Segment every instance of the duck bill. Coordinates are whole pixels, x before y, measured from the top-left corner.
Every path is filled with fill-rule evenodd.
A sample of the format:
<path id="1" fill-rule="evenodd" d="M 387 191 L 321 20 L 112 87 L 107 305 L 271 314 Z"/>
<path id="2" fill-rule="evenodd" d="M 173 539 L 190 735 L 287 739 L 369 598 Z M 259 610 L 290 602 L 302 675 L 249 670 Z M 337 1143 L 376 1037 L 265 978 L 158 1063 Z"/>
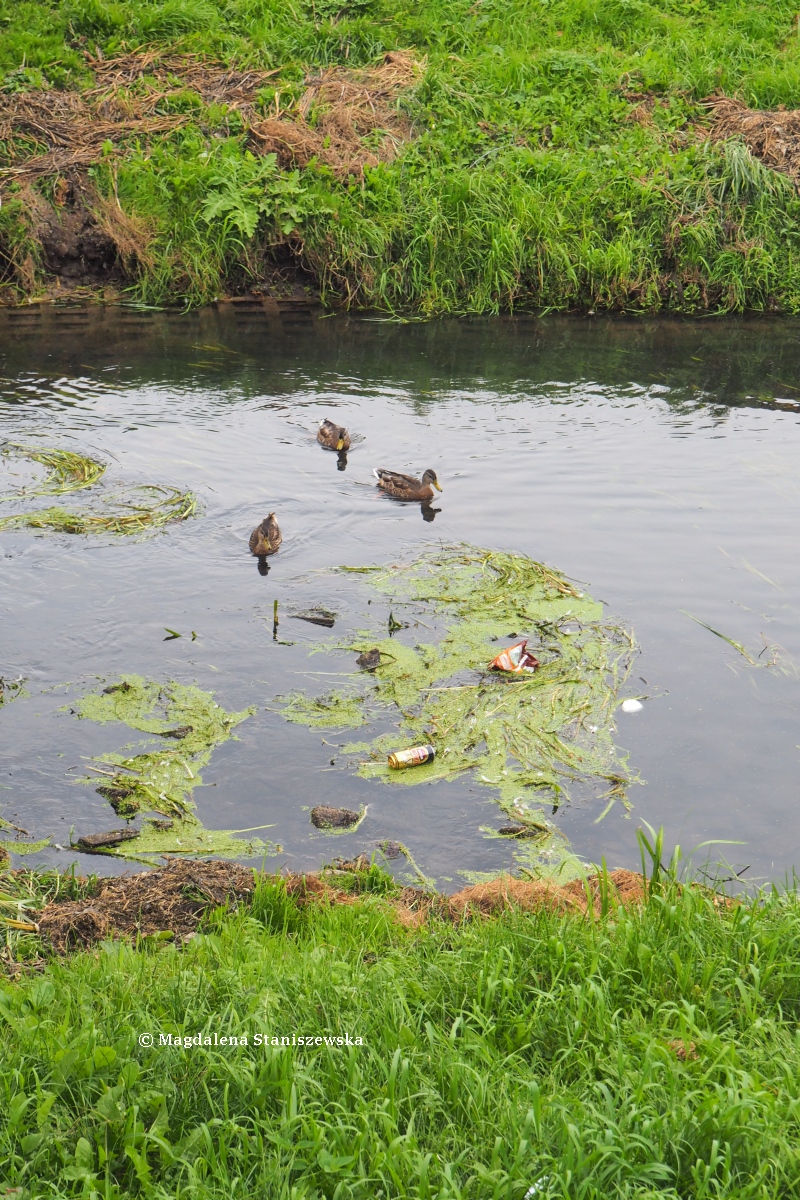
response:
<path id="1" fill-rule="evenodd" d="M 343 450 L 344 442 L 343 438 L 339 438 L 336 445 L 336 450 L 339 451 Z"/>
<path id="2" fill-rule="evenodd" d="M 433 480 L 433 485 L 436 489 L 437 491 L 442 492 L 442 488 L 438 482 L 437 480 Z"/>

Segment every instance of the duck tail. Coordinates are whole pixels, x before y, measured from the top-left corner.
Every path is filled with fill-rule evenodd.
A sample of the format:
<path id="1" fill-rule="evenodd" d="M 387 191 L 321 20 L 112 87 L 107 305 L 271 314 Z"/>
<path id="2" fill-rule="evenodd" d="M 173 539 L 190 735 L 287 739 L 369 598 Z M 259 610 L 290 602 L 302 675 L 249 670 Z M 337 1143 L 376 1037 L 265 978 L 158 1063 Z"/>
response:
<path id="1" fill-rule="evenodd" d="M 380 480 L 381 478 L 380 470 L 378 469 L 373 469 L 372 473 L 376 479 Z"/>

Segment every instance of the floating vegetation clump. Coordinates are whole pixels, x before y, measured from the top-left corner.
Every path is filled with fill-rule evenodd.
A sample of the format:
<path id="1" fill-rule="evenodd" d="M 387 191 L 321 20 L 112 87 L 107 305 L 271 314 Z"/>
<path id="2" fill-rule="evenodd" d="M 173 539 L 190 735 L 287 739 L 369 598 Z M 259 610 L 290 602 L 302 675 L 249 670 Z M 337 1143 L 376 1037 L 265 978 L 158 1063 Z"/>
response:
<path id="1" fill-rule="evenodd" d="M 630 777 L 626 761 L 613 745 L 614 715 L 620 686 L 628 674 L 634 646 L 631 633 L 605 619 L 602 605 L 579 590 L 559 572 L 524 556 L 458 545 L 431 552 L 407 565 L 395 565 L 365 575 L 365 580 L 387 596 L 395 613 L 403 612 L 408 628 L 393 636 L 378 638 L 373 628 L 346 646 L 351 651 L 378 647 L 381 664 L 363 681 L 361 694 L 331 708 L 330 727 L 337 726 L 340 706 L 347 713 L 360 709 L 364 721 L 392 709 L 398 718 L 395 732 L 344 747 L 346 753 L 359 757 L 358 774 L 401 787 L 450 780 L 471 772 L 475 781 L 495 790 L 501 809 L 534 836 L 512 838 L 516 860 L 538 866 L 548 857 L 564 858 L 565 839 L 543 816 L 540 804 L 561 805 L 575 784 L 592 786 L 606 803 L 602 816 L 617 799 L 625 802 Z M 498 650 L 524 636 L 541 666 L 533 674 L 509 675 L 490 671 L 487 666 Z M 436 759 L 412 770 L 390 771 L 387 752 L 421 742 L 434 743 Z M 323 700 L 301 702 L 295 695 L 285 716 L 315 726 L 325 725 Z M 422 642 L 415 639 L 433 621 L 442 629 L 440 639 Z"/>
<path id="2" fill-rule="evenodd" d="M 233 858 L 251 854 L 275 852 L 275 847 L 258 838 L 242 839 L 238 834 L 250 831 L 208 830 L 197 817 L 192 795 L 195 788 L 202 785 L 201 770 L 208 763 L 215 747 L 232 738 L 234 728 L 253 713 L 253 708 L 234 713 L 225 712 L 207 691 L 173 682 L 161 684 L 132 675 L 100 691 L 84 696 L 74 707 L 78 717 L 102 723 L 118 722 L 141 732 L 160 736 L 166 743 L 151 743 L 96 757 L 89 768 L 95 778 L 81 780 L 93 785 L 121 817 L 148 813 L 137 838 L 103 852 L 125 858 L 149 861 L 149 856 L 169 854 L 210 854 Z"/>
<path id="3" fill-rule="evenodd" d="M 43 465 L 47 471 L 44 480 L 32 487 L 26 488 L 10 496 L 0 497 L 0 501 L 14 499 L 23 496 L 59 495 L 87 488 L 98 482 L 106 470 L 106 465 L 90 457 L 59 448 L 33 447 L 8 443 L 0 451 L 4 458 L 21 458 Z"/>
<path id="4" fill-rule="evenodd" d="M 28 692 L 25 688 L 25 678 L 21 675 L 14 679 L 10 679 L 0 675 L 0 707 L 6 705 L 19 698 L 28 696 Z"/>
<path id="5" fill-rule="evenodd" d="M 286 705 L 281 711 L 286 720 L 296 723 L 321 728 L 357 728 L 367 723 L 368 717 L 364 709 L 363 696 L 357 693 L 338 690 L 334 690 L 320 697 L 310 697 L 301 692 L 293 692 L 285 697 Z"/>
<path id="6" fill-rule="evenodd" d="M 197 513 L 197 499 L 192 493 L 157 485 L 145 485 L 131 490 L 131 500 L 113 496 L 104 505 L 104 511 L 94 512 L 87 509 L 80 511 L 69 511 L 58 506 L 15 515 L 0 519 L 0 529 L 25 528 L 49 530 L 55 532 L 77 534 L 104 532 L 128 535 L 153 531 L 172 523 L 184 521 Z M 142 494 L 137 503 L 136 493 Z"/>

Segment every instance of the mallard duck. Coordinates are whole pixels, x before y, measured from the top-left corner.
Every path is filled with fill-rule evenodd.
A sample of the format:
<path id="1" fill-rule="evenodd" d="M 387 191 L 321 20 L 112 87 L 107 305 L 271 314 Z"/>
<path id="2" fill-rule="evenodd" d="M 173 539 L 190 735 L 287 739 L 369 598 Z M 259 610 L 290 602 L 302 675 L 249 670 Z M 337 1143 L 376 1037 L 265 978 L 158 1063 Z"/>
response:
<path id="1" fill-rule="evenodd" d="M 337 425 L 326 418 L 320 422 L 317 435 L 317 440 L 324 448 L 341 453 L 350 449 L 351 443 L 350 434 L 345 427 Z"/>
<path id="2" fill-rule="evenodd" d="M 251 533 L 249 541 L 249 548 L 252 555 L 261 558 L 276 553 L 282 541 L 282 535 L 273 511 Z"/>
<path id="3" fill-rule="evenodd" d="M 442 488 L 439 484 L 434 470 L 427 469 L 420 480 L 410 475 L 398 473 L 382 469 L 374 469 L 373 473 L 378 481 L 378 487 L 391 497 L 402 500 L 411 501 L 418 501 L 427 505 L 433 498 L 433 488 L 441 492 Z"/>

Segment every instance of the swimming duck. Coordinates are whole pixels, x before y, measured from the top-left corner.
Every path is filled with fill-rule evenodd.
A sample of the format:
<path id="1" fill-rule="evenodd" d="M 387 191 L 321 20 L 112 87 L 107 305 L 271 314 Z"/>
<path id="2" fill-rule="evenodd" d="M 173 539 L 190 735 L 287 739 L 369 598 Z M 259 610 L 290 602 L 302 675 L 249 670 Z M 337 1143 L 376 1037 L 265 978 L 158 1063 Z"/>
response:
<path id="1" fill-rule="evenodd" d="M 282 541 L 282 535 L 273 511 L 251 533 L 249 541 L 249 548 L 252 555 L 261 558 L 276 553 Z"/>
<path id="2" fill-rule="evenodd" d="M 318 442 L 327 449 L 339 452 L 347 451 L 351 444 L 350 434 L 345 427 L 337 425 L 326 418 L 320 422 L 317 435 Z"/>
<path id="3" fill-rule="evenodd" d="M 391 497 L 402 500 L 411 501 L 417 501 L 427 504 L 433 499 L 433 488 L 441 492 L 442 488 L 439 484 L 434 470 L 427 469 L 420 480 L 410 475 L 398 473 L 382 469 L 376 469 L 372 471 L 378 482 L 378 487 Z"/>

